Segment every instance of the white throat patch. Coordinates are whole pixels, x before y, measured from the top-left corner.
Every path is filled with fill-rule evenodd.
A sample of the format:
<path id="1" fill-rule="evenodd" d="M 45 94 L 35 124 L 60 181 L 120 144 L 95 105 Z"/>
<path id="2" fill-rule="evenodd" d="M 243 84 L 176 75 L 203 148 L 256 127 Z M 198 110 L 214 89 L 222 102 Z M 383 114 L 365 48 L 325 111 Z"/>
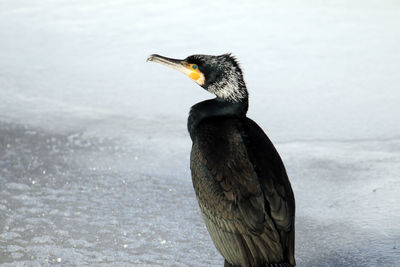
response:
<path id="1" fill-rule="evenodd" d="M 209 85 L 208 90 L 216 95 L 217 97 L 228 100 L 232 102 L 236 102 L 243 98 L 247 97 L 247 92 L 245 88 L 245 84 L 242 77 L 238 75 L 238 71 L 240 74 L 240 70 L 235 69 L 238 68 L 229 61 L 225 60 L 223 61 L 218 61 L 218 64 L 224 69 L 229 71 L 225 73 L 225 77 L 223 79 L 216 81 Z M 216 64 L 217 64 L 217 59 L 214 59 Z"/>

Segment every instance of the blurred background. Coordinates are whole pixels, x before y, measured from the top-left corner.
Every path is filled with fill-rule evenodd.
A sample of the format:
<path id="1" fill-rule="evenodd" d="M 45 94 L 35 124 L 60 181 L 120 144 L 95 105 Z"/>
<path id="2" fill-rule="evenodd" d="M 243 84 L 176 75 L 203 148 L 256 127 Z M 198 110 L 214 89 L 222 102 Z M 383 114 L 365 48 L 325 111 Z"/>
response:
<path id="1" fill-rule="evenodd" d="M 400 266 L 400 119 L 400 2 L 387 0 L 325 1 L 314 0 L 300 1 L 144 1 L 103 0 L 81 1 L 72 0 L 12 1 L 0 0 L 0 263 L 9 266 L 85 266 L 222 266 L 223 260 L 214 247 L 202 220 L 192 186 L 189 167 L 190 139 L 186 129 L 186 119 L 191 106 L 212 96 L 182 74 L 156 64 L 146 64 L 146 57 L 153 53 L 176 58 L 184 58 L 192 54 L 214 54 L 233 53 L 240 61 L 250 95 L 249 117 L 257 122 L 275 144 L 285 163 L 296 197 L 296 259 L 299 266 Z"/>

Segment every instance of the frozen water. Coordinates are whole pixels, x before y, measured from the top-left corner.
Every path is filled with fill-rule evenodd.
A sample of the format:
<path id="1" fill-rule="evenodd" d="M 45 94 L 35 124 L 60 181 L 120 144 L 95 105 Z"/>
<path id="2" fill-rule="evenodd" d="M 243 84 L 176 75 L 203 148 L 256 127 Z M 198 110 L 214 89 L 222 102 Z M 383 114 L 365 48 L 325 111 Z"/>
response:
<path id="1" fill-rule="evenodd" d="M 296 258 L 299 266 L 400 266 L 400 122 L 399 70 L 400 66 L 400 4 L 396 1 L 336 1 L 332 3 L 317 1 L 260 1 L 234 4 L 230 1 L 166 1 L 162 2 L 113 0 L 79 1 L 4 1 L 0 1 L 0 263 L 9 266 L 89 265 L 102 266 L 222 266 L 222 259 L 212 244 L 201 218 L 192 187 L 189 168 L 190 139 L 186 131 L 186 116 L 191 105 L 211 96 L 187 78 L 169 69 L 144 61 L 152 53 L 181 58 L 194 53 L 219 54 L 232 51 L 241 62 L 251 97 L 249 116 L 257 121 L 275 143 L 283 158 L 294 188 L 297 204 L 296 239 Z"/>

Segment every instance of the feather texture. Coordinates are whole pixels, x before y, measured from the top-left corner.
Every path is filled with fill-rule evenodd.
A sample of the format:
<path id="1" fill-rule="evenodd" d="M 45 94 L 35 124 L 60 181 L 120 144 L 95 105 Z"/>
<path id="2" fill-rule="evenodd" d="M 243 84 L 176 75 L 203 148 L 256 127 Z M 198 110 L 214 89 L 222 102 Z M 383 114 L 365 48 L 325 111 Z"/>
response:
<path id="1" fill-rule="evenodd" d="M 294 265 L 294 197 L 282 162 L 280 158 L 272 144 L 260 128 L 252 120 L 245 118 L 241 119 L 237 118 L 214 117 L 203 120 L 197 127 L 191 154 L 191 167 L 193 183 L 203 217 L 215 245 L 224 258 L 231 264 L 235 266 L 260 266 L 266 263 L 280 263 L 286 261 Z"/>

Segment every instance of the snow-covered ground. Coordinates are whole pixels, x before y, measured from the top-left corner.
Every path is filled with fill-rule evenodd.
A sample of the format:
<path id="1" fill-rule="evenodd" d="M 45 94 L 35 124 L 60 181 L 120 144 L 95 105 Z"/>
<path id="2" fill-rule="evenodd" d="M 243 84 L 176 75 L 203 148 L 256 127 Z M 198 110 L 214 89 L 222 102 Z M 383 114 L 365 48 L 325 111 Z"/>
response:
<path id="1" fill-rule="evenodd" d="M 191 183 L 189 165 L 190 139 L 186 131 L 186 117 L 190 106 L 212 96 L 179 73 L 155 64 L 145 64 L 146 57 L 153 53 L 180 58 L 196 53 L 218 54 L 233 52 L 241 62 L 251 97 L 249 116 L 258 122 L 275 143 L 286 165 L 297 200 L 296 243 L 296 258 L 299 266 L 400 266 L 400 2 L 387 0 L 365 1 L 249 1 L 239 4 L 232 1 L 142 1 L 104 0 L 12 1 L 0 0 L 0 264 L 15 266 L 103 266 L 221 266 L 223 261 L 214 247 L 201 218 Z"/>

